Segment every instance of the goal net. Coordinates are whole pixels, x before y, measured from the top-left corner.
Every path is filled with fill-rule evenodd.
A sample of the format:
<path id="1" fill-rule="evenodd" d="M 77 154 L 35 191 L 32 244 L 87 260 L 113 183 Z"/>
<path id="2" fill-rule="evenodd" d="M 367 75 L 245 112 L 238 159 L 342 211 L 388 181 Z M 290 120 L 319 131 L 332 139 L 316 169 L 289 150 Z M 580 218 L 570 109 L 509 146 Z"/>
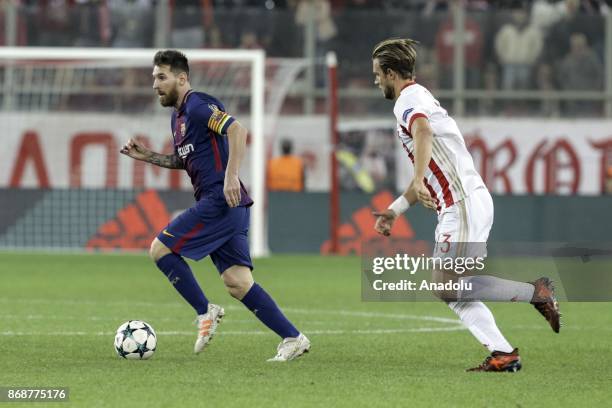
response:
<path id="1" fill-rule="evenodd" d="M 45 248 L 107 250 L 138 250 L 147 248 L 152 238 L 174 215 L 193 204 L 193 190 L 185 172 L 160 168 L 139 162 L 119 154 L 120 147 L 131 137 L 136 137 L 153 150 L 164 153 L 171 153 L 170 110 L 161 107 L 152 89 L 152 59 L 156 49 L 0 48 L 0 118 L 4 158 L 0 166 L 0 248 Z M 250 130 L 246 157 L 241 169 L 241 177 L 255 202 L 251 212 L 251 248 L 253 256 L 263 256 L 269 251 L 266 239 L 265 188 L 266 138 L 271 139 L 276 119 L 290 85 L 305 66 L 303 60 L 285 59 L 266 60 L 264 52 L 259 50 L 184 50 L 190 62 L 190 78 L 193 89 L 215 95 L 231 114 Z"/>

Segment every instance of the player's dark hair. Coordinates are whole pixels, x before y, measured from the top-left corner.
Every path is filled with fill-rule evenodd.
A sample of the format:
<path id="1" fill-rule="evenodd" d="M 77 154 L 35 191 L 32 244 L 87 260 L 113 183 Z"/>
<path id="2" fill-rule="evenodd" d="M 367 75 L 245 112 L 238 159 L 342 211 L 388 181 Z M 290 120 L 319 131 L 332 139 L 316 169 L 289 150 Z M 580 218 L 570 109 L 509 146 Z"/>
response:
<path id="1" fill-rule="evenodd" d="M 393 38 L 382 41 L 375 46 L 372 53 L 372 59 L 377 59 L 384 74 L 390 69 L 398 73 L 404 79 L 412 79 L 414 76 L 417 52 L 415 47 L 418 43 L 417 41 L 410 39 Z"/>
<path id="2" fill-rule="evenodd" d="M 186 57 L 182 52 L 175 50 L 161 50 L 156 53 L 153 60 L 153 64 L 158 66 L 163 65 L 168 65 L 173 73 L 178 74 L 184 71 L 189 77 L 189 68 L 188 61 Z"/>

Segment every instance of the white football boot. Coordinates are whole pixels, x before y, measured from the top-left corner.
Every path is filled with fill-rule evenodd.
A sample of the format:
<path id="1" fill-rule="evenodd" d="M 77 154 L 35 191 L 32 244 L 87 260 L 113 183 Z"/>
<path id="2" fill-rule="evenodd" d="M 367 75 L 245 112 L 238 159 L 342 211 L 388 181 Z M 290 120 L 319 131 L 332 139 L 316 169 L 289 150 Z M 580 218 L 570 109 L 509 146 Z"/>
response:
<path id="1" fill-rule="evenodd" d="M 217 327 L 224 315 L 224 309 L 220 306 L 213 304 L 209 304 L 207 313 L 198 316 L 196 320 L 196 324 L 198 328 L 198 336 L 194 346 L 194 351 L 196 354 L 200 353 L 211 340 L 217 329 Z"/>
<path id="2" fill-rule="evenodd" d="M 300 333 L 298 337 L 292 338 L 286 338 L 279 344 L 277 348 L 277 352 L 276 356 L 267 360 L 271 362 L 284 362 L 292 360 L 300 356 L 309 351 L 311 344 L 308 338 L 304 335 Z"/>

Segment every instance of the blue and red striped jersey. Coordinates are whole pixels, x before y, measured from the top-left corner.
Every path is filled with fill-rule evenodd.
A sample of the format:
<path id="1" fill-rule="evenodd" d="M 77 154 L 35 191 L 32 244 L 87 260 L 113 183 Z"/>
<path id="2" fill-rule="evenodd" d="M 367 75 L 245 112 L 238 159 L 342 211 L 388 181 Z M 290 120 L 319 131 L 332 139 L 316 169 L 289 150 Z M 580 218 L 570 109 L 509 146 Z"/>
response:
<path id="1" fill-rule="evenodd" d="M 193 185 L 196 201 L 204 197 L 225 202 L 223 192 L 224 179 L 229 153 L 229 147 L 226 135 L 228 127 L 236 120 L 226 112 L 222 103 L 213 96 L 200 92 L 189 91 L 184 97 L 179 109 L 175 109 L 172 114 L 171 123 L 175 152 L 181 159 Z M 241 199 L 240 206 L 251 206 L 253 202 L 241 181 Z"/>

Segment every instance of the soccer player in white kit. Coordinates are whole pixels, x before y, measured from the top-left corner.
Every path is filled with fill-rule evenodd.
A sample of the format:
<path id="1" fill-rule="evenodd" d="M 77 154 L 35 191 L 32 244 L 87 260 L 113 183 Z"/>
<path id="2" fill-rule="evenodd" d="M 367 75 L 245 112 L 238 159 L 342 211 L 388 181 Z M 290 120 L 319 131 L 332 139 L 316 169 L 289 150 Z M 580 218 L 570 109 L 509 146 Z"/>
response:
<path id="1" fill-rule="evenodd" d="M 438 223 L 435 231 L 436 251 L 456 243 L 471 245 L 478 243 L 485 247 L 493 221 L 493 201 L 481 177 L 475 169 L 473 161 L 455 121 L 447 113 L 427 89 L 414 81 L 416 56 L 415 41 L 408 39 L 388 39 L 376 45 L 372 55 L 375 83 L 383 92 L 385 98 L 395 101 L 394 112 L 397 122 L 397 132 L 403 148 L 414 165 L 414 177 L 407 189 L 384 211 L 373 213 L 378 217 L 375 228 L 378 233 L 388 236 L 395 219 L 412 205 L 419 202 L 426 207 L 438 212 Z M 515 372 L 521 369 L 521 362 L 517 348 L 513 348 L 500 331 L 491 312 L 481 300 L 524 302 L 531 302 L 546 319 L 557 334 L 560 327 L 560 314 L 551 281 L 547 278 L 541 278 L 531 283 L 519 282 L 484 275 L 459 278 L 472 283 L 472 295 L 468 298 L 462 298 L 461 292 L 441 292 L 436 294 L 448 304 L 478 341 L 486 347 L 491 353 L 482 364 L 467 371 L 504 371 Z"/>

